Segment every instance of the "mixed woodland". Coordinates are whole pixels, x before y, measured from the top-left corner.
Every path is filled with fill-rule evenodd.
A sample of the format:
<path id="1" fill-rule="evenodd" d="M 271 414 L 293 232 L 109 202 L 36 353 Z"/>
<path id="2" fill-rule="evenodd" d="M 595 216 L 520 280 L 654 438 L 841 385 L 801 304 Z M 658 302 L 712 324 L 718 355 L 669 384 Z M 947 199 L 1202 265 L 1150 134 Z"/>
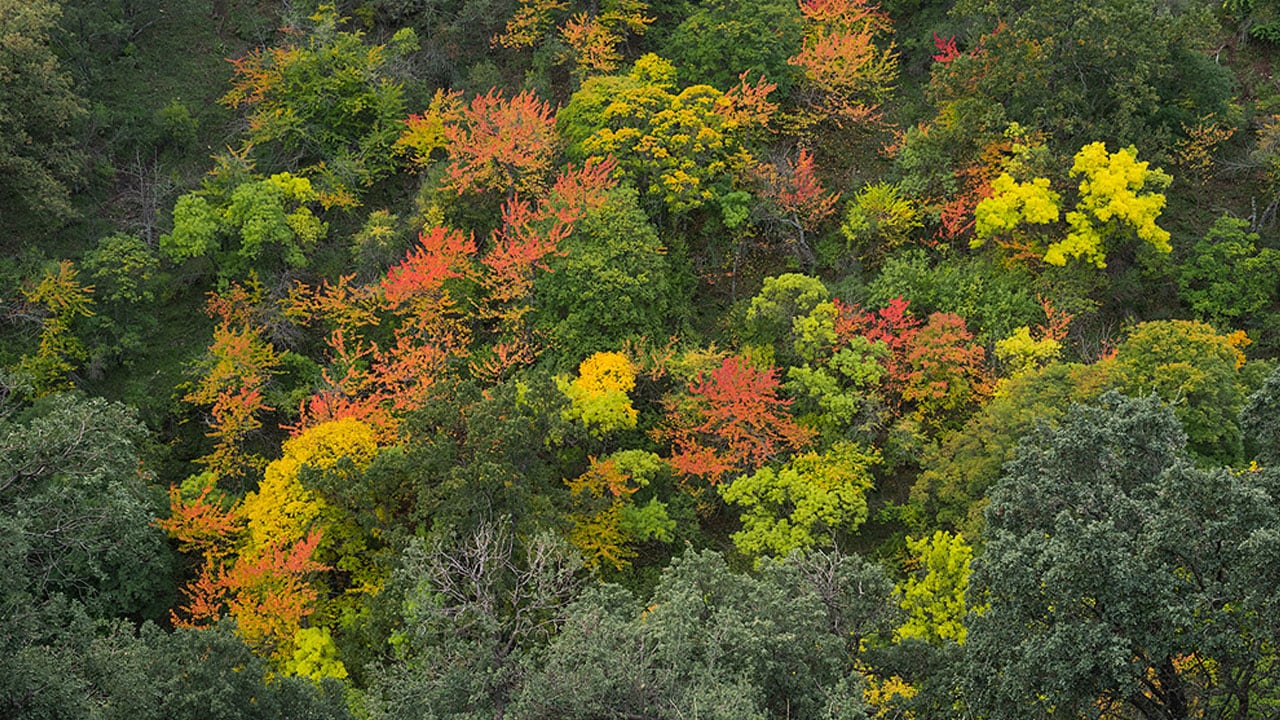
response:
<path id="1" fill-rule="evenodd" d="M 1280 2 L 1272 0 L 469 0 L 0 0 L 0 717 L 28 719 L 455 718 L 459 720 L 1085 718 L 1162 720 L 1280 718 Z"/>

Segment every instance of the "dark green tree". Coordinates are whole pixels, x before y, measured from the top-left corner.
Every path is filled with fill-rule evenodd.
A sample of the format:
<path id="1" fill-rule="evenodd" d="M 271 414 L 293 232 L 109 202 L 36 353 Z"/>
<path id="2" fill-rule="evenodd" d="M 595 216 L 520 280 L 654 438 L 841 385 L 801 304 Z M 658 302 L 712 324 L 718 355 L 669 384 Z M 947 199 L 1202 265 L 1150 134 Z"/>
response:
<path id="1" fill-rule="evenodd" d="M 644 338 L 660 342 L 678 329 L 673 322 L 681 315 L 666 251 L 640 207 L 637 192 L 629 186 L 612 191 L 607 201 L 597 209 L 589 209 L 572 234 L 559 245 L 564 255 L 553 257 L 547 265 L 552 272 L 539 276 L 536 285 L 539 324 L 548 329 L 564 356 L 575 362 L 595 352 L 617 350 L 624 340 Z"/>
<path id="2" fill-rule="evenodd" d="M 674 62 L 685 84 L 706 84 L 725 90 L 737 83 L 739 76 L 746 71 L 753 81 L 762 74 L 785 94 L 791 85 L 796 71 L 786 61 L 800 52 L 802 34 L 801 15 L 797 3 L 786 0 L 710 0 L 703 2 L 673 31 L 662 53 Z"/>
<path id="3" fill-rule="evenodd" d="M 1254 458 L 1260 463 L 1270 467 L 1280 464 L 1280 369 L 1272 371 L 1260 388 L 1249 396 L 1241 412 L 1240 424 L 1244 434 L 1247 457 Z"/>
<path id="4" fill-rule="evenodd" d="M 1264 716 L 1277 700 L 1275 644 L 1280 635 L 1276 606 L 1280 593 L 1280 573 L 1273 559 L 1280 553 L 1280 512 L 1274 475 L 1197 467 L 1186 452 L 1186 437 L 1173 413 L 1153 397 L 1136 401 L 1108 393 L 1096 407 L 1075 406 L 1056 429 L 1043 428 L 1023 444 L 994 492 L 987 512 L 988 540 L 973 577 L 970 606 L 985 606 L 969 617 L 967 697 L 974 712 L 989 718 L 1123 716 L 1157 720 L 1196 716 L 1240 719 Z"/>
<path id="5" fill-rule="evenodd" d="M 734 573 L 717 553 L 689 551 L 667 568 L 651 597 L 643 602 L 621 588 L 606 585 L 592 590 L 570 609 L 564 629 L 542 657 L 511 714 L 520 718 L 582 720 L 605 717 L 685 718 L 863 718 L 867 708 L 862 696 L 863 678 L 854 665 L 862 641 L 887 630 L 894 611 L 888 598 L 892 588 L 880 569 L 856 557 L 821 552 L 765 564 L 758 575 Z"/>
<path id="6" fill-rule="evenodd" d="M 151 616 L 167 606 L 171 557 L 162 532 L 152 524 L 163 501 L 150 485 L 150 477 L 139 456 L 147 432 L 131 410 L 120 404 L 68 395 L 51 395 L 0 424 L 0 522 L 13 562 L 5 566 L 14 593 L 20 593 L 37 605 L 59 594 L 83 603 L 93 617 L 107 617 L 125 614 Z"/>
<path id="7" fill-rule="evenodd" d="M 953 101 L 975 92 L 987 104 L 1004 109 L 1000 124 L 1011 120 L 1052 133 L 1054 141 L 1069 154 L 1089 142 L 1102 140 L 1112 147 L 1135 144 L 1149 154 L 1170 142 L 1182 123 L 1193 124 L 1198 118 L 1182 108 L 1191 108 L 1202 116 L 1225 111 L 1231 85 L 1225 69 L 1206 54 L 1202 28 L 1209 19 L 1204 4 L 1157 5 L 1141 0 L 1111 0 L 1099 3 L 1080 0 L 1046 3 L 1017 0 L 964 0 L 957 3 L 951 15 L 965 27 L 978 30 L 968 38 L 975 51 L 935 65 L 934 98 Z M 987 112 L 977 105 L 971 110 Z"/>

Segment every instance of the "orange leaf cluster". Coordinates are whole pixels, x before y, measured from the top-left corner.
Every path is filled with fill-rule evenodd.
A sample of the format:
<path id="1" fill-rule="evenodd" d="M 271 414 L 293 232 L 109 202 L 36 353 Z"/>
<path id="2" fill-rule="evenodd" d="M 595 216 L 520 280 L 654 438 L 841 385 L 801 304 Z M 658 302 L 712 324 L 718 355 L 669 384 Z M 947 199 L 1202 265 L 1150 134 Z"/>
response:
<path id="1" fill-rule="evenodd" d="M 806 30 L 801 52 L 788 61 L 802 69 L 805 81 L 802 97 L 813 123 L 830 119 L 837 127 L 860 124 L 878 118 L 880 104 L 897 76 L 896 56 L 891 45 L 881 50 L 874 42 L 890 31 L 889 19 L 869 0 L 801 0 L 800 7 L 805 20 Z"/>
<path id="2" fill-rule="evenodd" d="M 495 191 L 505 194 L 536 191 L 542 187 L 551 169 L 558 142 L 553 108 L 530 91 L 524 91 L 507 100 L 497 89 L 476 97 L 462 110 L 460 121 L 444 123 L 443 132 L 450 159 L 446 169 L 449 187 L 459 194 Z"/>
<path id="3" fill-rule="evenodd" d="M 703 479 L 710 485 L 717 485 L 727 474 L 755 470 L 784 451 L 799 449 L 813 440 L 813 432 L 795 422 L 785 411 L 792 401 L 778 396 L 780 386 L 775 368 L 760 370 L 737 356 L 731 356 L 708 375 L 701 375 L 689 387 L 687 396 L 668 403 L 665 434 L 672 442 L 671 466 L 683 474 Z"/>
<path id="4" fill-rule="evenodd" d="M 793 223 L 808 231 L 812 231 L 834 212 L 841 193 L 831 193 L 826 190 L 816 172 L 816 166 L 813 154 L 806 149 L 801 148 L 796 159 L 787 161 L 786 173 L 780 172 L 771 165 L 761 165 L 761 173 L 767 195 L 784 215 L 790 217 Z"/>

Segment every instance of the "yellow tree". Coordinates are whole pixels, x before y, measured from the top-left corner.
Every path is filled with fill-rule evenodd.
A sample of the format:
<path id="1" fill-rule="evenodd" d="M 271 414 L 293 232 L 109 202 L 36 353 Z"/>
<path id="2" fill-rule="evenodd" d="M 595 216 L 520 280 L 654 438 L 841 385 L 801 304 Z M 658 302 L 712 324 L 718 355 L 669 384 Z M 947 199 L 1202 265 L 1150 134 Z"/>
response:
<path id="1" fill-rule="evenodd" d="M 63 260 L 53 269 L 49 269 L 34 287 L 24 289 L 23 293 L 28 303 L 40 308 L 42 317 L 38 348 L 35 353 L 24 355 L 19 362 L 18 371 L 28 376 L 37 393 L 42 394 L 71 387 L 68 377 L 77 362 L 87 358 L 88 352 L 82 341 L 72 333 L 72 325 L 76 319 L 93 315 L 91 294 L 95 288 L 79 283 L 78 272 L 71 261 Z"/>
<path id="2" fill-rule="evenodd" d="M 571 401 L 570 406 L 563 411 L 566 419 L 581 421 L 592 434 L 601 436 L 619 429 L 630 429 L 636 426 L 638 412 L 633 408 L 628 393 L 635 388 L 635 373 L 629 359 L 620 353 L 612 352 L 602 352 L 591 355 L 579 365 L 579 376 L 571 381 L 566 378 L 557 378 L 557 386 Z"/>
<path id="3" fill-rule="evenodd" d="M 1163 192 L 1173 180 L 1163 170 L 1149 168 L 1149 162 L 1137 161 L 1137 150 L 1132 146 L 1110 153 L 1100 141 L 1085 146 L 1075 155 L 1070 177 L 1079 177 L 1078 198 L 1074 208 L 1065 214 L 1067 229 L 1064 238 L 1059 225 L 1061 196 L 1050 188 L 1050 179 L 1040 177 L 1020 182 L 1006 171 L 992 182 L 992 194 L 975 207 L 976 236 L 971 245 L 978 248 L 988 240 L 1023 234 L 1027 225 L 1048 226 L 1044 234 L 1049 241 L 1042 249 L 1044 263 L 1061 266 L 1074 258 L 1101 268 L 1106 267 L 1106 254 L 1113 241 L 1134 236 L 1159 252 L 1170 253 L 1169 233 L 1155 224 L 1167 202 Z M 1040 244 L 1032 237 L 1033 247 Z"/>

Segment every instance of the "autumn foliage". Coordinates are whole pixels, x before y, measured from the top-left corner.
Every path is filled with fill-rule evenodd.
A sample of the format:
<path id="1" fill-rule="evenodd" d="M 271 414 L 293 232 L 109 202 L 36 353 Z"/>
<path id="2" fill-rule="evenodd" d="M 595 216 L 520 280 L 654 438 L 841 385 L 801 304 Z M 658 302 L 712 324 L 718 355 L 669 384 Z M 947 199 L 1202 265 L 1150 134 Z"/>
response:
<path id="1" fill-rule="evenodd" d="M 780 396 L 776 369 L 761 370 L 739 356 L 730 356 L 717 368 L 689 385 L 687 394 L 668 402 L 664 434 L 672 444 L 670 463 L 679 473 L 716 485 L 731 473 L 754 470 L 785 453 L 805 446 L 813 439 L 813 432 L 795 422 L 786 412 L 791 401 Z"/>
<path id="2" fill-rule="evenodd" d="M 223 294 L 211 293 L 206 310 L 217 322 L 207 354 L 196 366 L 197 376 L 183 400 L 194 405 L 209 407 L 209 436 L 215 439 L 213 451 L 199 460 L 210 470 L 227 479 L 242 478 L 266 465 L 262 458 L 245 447 L 247 437 L 262 426 L 261 415 L 273 409 L 265 401 L 265 389 L 280 361 L 280 356 L 264 337 L 265 328 L 260 318 L 261 287 L 255 280 L 243 285 L 236 285 Z"/>
<path id="3" fill-rule="evenodd" d="M 890 21 L 871 0 L 801 0 L 800 8 L 805 20 L 805 35 L 801 52 L 788 61 L 802 71 L 804 79 L 801 91 L 802 105 L 808 123 L 829 122 L 840 129 L 875 119 L 897 75 L 896 55 L 891 44 L 883 48 L 875 43 L 889 34 Z"/>
<path id="4" fill-rule="evenodd" d="M 936 428 L 971 409 L 991 394 L 993 383 L 985 366 L 985 352 L 966 327 L 964 319 L 950 313 L 932 313 L 923 323 L 909 313 L 909 302 L 898 297 L 880 310 L 868 311 L 837 304 L 836 334 L 838 339 L 837 348 L 857 335 L 888 349 L 881 361 L 884 368 L 883 389 L 896 414 L 908 414 L 929 428 Z"/>

